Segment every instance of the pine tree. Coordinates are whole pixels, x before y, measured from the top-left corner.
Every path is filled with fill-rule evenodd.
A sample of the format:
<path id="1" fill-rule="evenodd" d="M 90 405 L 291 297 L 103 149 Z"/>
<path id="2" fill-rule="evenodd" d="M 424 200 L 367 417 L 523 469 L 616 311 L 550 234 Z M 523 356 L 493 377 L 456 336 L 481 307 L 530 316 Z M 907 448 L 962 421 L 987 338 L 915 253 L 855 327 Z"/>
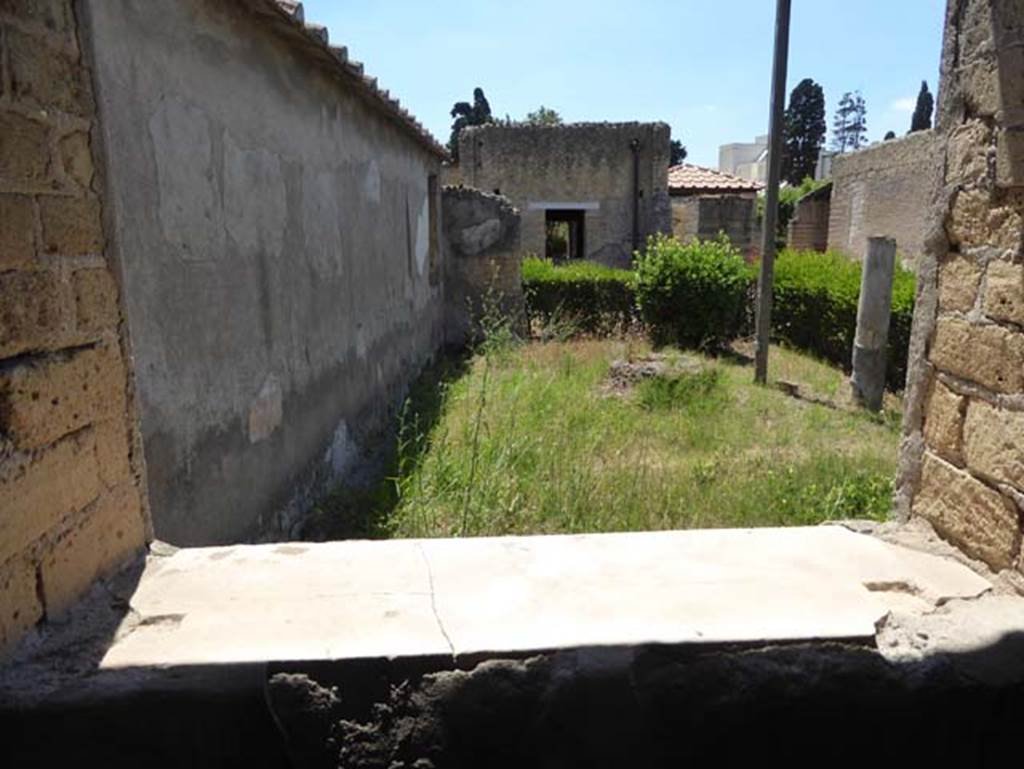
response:
<path id="1" fill-rule="evenodd" d="M 792 185 L 799 185 L 806 177 L 813 177 L 819 154 L 824 141 L 826 130 L 825 101 L 822 87 L 808 78 L 801 81 L 792 91 L 784 120 L 784 142 L 782 162 L 782 174 L 784 179 Z"/>
<path id="2" fill-rule="evenodd" d="M 859 91 L 854 93 L 846 92 L 841 99 L 837 108 L 833 123 L 833 148 L 841 153 L 851 149 L 855 150 L 866 144 L 867 125 L 866 120 L 866 104 Z"/>
<path id="3" fill-rule="evenodd" d="M 927 130 L 931 128 L 932 115 L 934 106 L 934 99 L 929 89 L 926 81 L 922 81 L 921 88 L 918 95 L 916 105 L 912 117 L 910 133 L 923 130 Z"/>
<path id="4" fill-rule="evenodd" d="M 481 87 L 476 87 L 474 91 L 474 100 L 472 104 L 465 102 L 457 102 L 453 107 L 450 114 L 454 119 L 448 146 L 449 152 L 454 160 L 458 161 L 458 137 L 464 127 L 487 124 L 494 122 L 490 106 Z"/>

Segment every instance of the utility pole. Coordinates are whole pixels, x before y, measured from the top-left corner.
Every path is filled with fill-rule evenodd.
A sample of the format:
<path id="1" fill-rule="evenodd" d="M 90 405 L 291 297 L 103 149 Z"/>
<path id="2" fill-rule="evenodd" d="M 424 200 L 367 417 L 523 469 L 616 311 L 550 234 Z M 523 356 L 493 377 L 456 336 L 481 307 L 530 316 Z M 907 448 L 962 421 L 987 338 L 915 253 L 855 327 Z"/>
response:
<path id="1" fill-rule="evenodd" d="M 791 0 L 777 0 L 773 73 L 771 91 L 771 112 L 769 128 L 768 175 L 763 222 L 762 249 L 756 312 L 756 334 L 755 381 L 763 385 L 767 382 L 768 357 L 771 325 L 772 297 L 774 277 L 775 243 L 777 224 L 785 93 L 787 74 Z"/>

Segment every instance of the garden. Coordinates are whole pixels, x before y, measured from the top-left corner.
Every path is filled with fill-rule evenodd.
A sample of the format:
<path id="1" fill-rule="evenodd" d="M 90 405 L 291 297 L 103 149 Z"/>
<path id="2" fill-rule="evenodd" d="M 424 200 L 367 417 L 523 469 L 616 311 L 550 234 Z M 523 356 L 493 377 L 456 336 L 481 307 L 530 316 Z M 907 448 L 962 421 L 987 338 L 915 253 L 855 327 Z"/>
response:
<path id="1" fill-rule="evenodd" d="M 325 536 L 428 537 L 798 525 L 855 517 L 883 518 L 888 514 L 897 453 L 900 403 L 897 394 L 888 395 L 882 414 L 863 412 L 846 402 L 844 366 L 851 360 L 860 266 L 839 254 L 781 253 L 776 268 L 774 343 L 770 358 L 769 380 L 789 386 L 755 386 L 749 357 L 755 272 L 725 240 L 688 243 L 658 236 L 629 272 L 580 262 L 560 266 L 528 258 L 522 272 L 531 336 L 522 339 L 512 318 L 487 317 L 481 343 L 467 356 L 443 360 L 425 374 L 402 408 L 397 445 L 386 481 L 367 489 L 343 489 L 321 504 L 318 517 Z M 894 288 L 889 380 L 894 391 L 902 384 L 914 297 L 913 275 L 900 271 Z"/>

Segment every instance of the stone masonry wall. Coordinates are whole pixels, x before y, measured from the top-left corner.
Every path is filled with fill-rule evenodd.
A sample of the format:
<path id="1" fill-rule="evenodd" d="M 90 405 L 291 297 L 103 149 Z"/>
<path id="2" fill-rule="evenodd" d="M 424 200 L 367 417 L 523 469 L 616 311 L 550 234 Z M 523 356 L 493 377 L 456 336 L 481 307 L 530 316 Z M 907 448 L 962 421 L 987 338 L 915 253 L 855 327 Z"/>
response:
<path id="1" fill-rule="evenodd" d="M 936 165 L 944 174 L 934 191 L 928 247 L 920 265 L 896 503 L 898 514 L 926 517 L 944 537 L 996 569 L 1021 569 L 1022 507 L 1024 496 L 1024 160 L 1024 0 L 950 0 L 947 15 L 939 104 L 940 153 Z"/>
<path id="2" fill-rule="evenodd" d="M 724 233 L 736 248 L 749 257 L 760 248 L 760 229 L 757 222 L 757 209 L 756 196 L 726 195 L 673 195 L 671 199 L 672 219 L 672 234 L 683 242 L 692 238 L 713 239 Z"/>
<path id="3" fill-rule="evenodd" d="M 0 651 L 7 648 L 43 618 L 59 615 L 95 578 L 117 568 L 145 546 L 148 528 L 141 455 L 138 442 L 115 268 L 106 257 L 103 218 L 103 181 L 99 172 L 92 78 L 83 57 L 72 0 L 0 0 L 0 369 Z"/>
<path id="4" fill-rule="evenodd" d="M 450 344 L 461 344 L 479 335 L 481 321 L 488 311 L 495 310 L 518 326 L 525 318 L 521 273 L 522 254 L 520 250 L 519 215 L 506 198 L 463 187 L 445 187 L 442 196 L 442 212 L 445 241 L 446 341 Z"/>
<path id="5" fill-rule="evenodd" d="M 508 197 L 522 217 L 522 247 L 524 252 L 543 256 L 545 249 L 545 210 L 584 206 L 584 258 L 618 267 L 629 267 L 632 256 L 633 211 L 633 140 L 639 141 L 639 227 L 641 244 L 655 232 L 671 233 L 671 214 L 668 191 L 670 129 L 665 123 L 579 123 L 559 126 L 491 125 L 468 128 L 459 135 L 459 169 L 446 172 L 446 180 L 460 179 L 467 186 Z"/>
<path id="6" fill-rule="evenodd" d="M 836 156 L 833 163 L 833 186 L 831 199 L 828 246 L 861 260 L 866 252 L 868 238 L 872 236 L 888 236 L 896 239 L 898 252 L 905 266 L 912 268 L 924 250 L 929 197 L 935 184 L 938 171 L 936 137 L 932 131 L 925 131 L 872 146 L 856 152 Z"/>
<path id="7" fill-rule="evenodd" d="M 790 249 L 801 251 L 812 251 L 825 252 L 828 247 L 828 236 L 831 202 L 831 188 L 830 186 L 804 196 L 796 204 L 794 214 L 788 226 L 787 237 L 787 244 Z"/>

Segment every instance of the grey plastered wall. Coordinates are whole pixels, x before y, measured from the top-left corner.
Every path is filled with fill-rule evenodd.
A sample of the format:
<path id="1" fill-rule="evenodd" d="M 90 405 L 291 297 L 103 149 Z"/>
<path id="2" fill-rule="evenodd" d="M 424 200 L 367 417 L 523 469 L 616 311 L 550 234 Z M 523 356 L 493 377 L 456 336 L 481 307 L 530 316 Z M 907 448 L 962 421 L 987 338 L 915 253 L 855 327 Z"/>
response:
<path id="1" fill-rule="evenodd" d="M 441 172 L 438 157 L 252 9 L 257 3 L 213 0 L 91 0 L 84 3 L 93 53 L 114 218 L 113 243 L 123 273 L 156 537 L 186 546 L 285 535 L 314 492 L 358 472 L 378 431 L 410 381 L 443 341 L 442 275 L 437 229 L 430 226 L 429 176 Z"/>
<path id="2" fill-rule="evenodd" d="M 672 231 L 667 179 L 669 160 L 670 129 L 665 123 L 580 123 L 559 126 L 497 125 L 473 127 L 460 133 L 459 177 L 465 185 L 487 192 L 504 194 L 520 212 L 522 219 L 521 247 L 525 253 L 545 254 L 545 206 L 562 203 L 589 205 L 585 213 L 585 258 L 618 267 L 629 266 L 632 254 L 633 212 L 633 151 L 629 144 L 635 139 L 639 141 L 639 225 L 641 244 L 651 233 Z"/>
<path id="3" fill-rule="evenodd" d="M 921 131 L 902 138 L 880 143 L 859 151 L 835 156 L 833 163 L 833 182 L 830 211 L 828 247 L 844 252 L 859 260 L 866 254 L 868 238 L 876 235 L 896 238 L 898 252 L 905 266 L 913 268 L 925 250 L 931 195 L 941 173 L 939 140 L 933 131 Z"/>

